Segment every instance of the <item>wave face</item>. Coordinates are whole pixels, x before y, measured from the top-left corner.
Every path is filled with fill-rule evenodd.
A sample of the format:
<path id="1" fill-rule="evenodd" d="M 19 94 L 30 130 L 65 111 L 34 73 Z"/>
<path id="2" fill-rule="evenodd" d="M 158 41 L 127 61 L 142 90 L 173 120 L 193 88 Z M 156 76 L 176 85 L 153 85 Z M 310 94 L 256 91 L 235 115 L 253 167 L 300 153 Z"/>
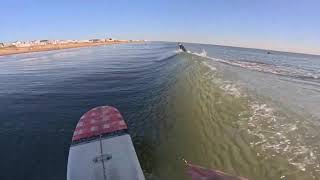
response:
<path id="1" fill-rule="evenodd" d="M 278 57 L 269 57 L 264 55 L 265 52 L 259 50 L 260 54 L 256 55 L 257 60 L 253 61 L 248 54 L 259 53 L 245 49 L 237 49 L 238 60 L 232 59 L 232 55 L 228 55 L 228 59 L 222 59 L 222 55 L 211 54 L 207 53 L 212 47 L 201 46 L 201 53 L 197 53 L 191 52 L 191 56 L 196 55 L 198 60 L 204 65 L 208 67 L 213 74 L 212 82 L 222 90 L 226 94 L 237 99 L 246 98 L 247 109 L 239 113 L 239 119 L 236 123 L 241 131 L 245 131 L 248 136 L 248 140 L 250 147 L 256 150 L 257 156 L 261 157 L 265 160 L 276 161 L 280 164 L 286 162 L 291 166 L 297 168 L 302 174 L 289 172 L 281 174 L 275 179 L 319 179 L 320 164 L 320 147 L 316 139 L 320 138 L 320 133 L 316 130 L 320 128 L 320 113 L 319 102 L 320 88 L 319 73 L 320 57 L 316 56 L 279 53 Z M 231 54 L 236 49 L 230 48 Z M 262 57 L 266 58 L 264 61 L 260 59 Z M 308 175 L 302 173 L 306 171 Z"/>
<path id="2" fill-rule="evenodd" d="M 319 58 L 314 56 L 275 52 L 267 53 L 266 51 L 197 44 L 185 44 L 190 53 L 184 53 L 178 50 L 176 43 L 149 42 L 145 43 L 93 47 L 16 55 L 0 57 L 0 142 L 4 145 L 0 155 L 3 179 L 65 179 L 68 150 L 75 125 L 82 114 L 93 107 L 107 104 L 117 107 L 122 113 L 128 125 L 140 161 L 146 176 L 152 179 L 187 179 L 181 158 L 203 166 L 214 168 L 233 174 L 259 180 L 280 179 L 320 179 L 319 169 L 320 149 L 319 145 L 320 111 Z"/>

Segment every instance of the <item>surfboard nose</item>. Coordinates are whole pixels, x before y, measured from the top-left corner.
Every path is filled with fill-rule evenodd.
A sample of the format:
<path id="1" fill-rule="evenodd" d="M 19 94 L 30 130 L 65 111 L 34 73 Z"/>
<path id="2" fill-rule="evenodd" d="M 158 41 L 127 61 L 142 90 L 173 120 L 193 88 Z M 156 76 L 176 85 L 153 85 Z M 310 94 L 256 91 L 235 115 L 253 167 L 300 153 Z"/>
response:
<path id="1" fill-rule="evenodd" d="M 80 119 L 78 122 L 72 138 L 72 142 L 78 141 L 82 139 L 85 139 L 97 136 L 106 135 L 116 132 L 116 131 L 125 130 L 127 129 L 127 125 L 119 111 L 115 108 L 111 106 L 101 106 L 92 109 L 84 114 Z"/>

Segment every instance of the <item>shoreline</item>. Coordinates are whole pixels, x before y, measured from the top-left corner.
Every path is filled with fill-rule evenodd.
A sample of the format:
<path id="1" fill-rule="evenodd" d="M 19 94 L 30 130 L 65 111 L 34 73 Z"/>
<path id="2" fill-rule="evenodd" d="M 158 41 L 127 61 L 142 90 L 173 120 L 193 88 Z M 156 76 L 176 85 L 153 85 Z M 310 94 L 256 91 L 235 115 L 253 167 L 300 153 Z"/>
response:
<path id="1" fill-rule="evenodd" d="M 27 53 L 36 52 L 49 51 L 67 49 L 85 47 L 95 46 L 106 45 L 121 44 L 134 43 L 131 41 L 114 41 L 112 42 L 81 42 L 75 43 L 57 44 L 53 44 L 41 45 L 26 47 L 10 47 L 0 48 L 0 56 L 5 56 L 10 55 Z"/>

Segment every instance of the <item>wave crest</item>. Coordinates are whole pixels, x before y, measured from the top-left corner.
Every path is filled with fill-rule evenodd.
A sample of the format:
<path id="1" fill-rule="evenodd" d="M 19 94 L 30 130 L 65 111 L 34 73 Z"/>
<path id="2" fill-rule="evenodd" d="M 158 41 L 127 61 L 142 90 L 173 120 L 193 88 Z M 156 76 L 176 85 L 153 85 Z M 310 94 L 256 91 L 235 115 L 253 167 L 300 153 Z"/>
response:
<path id="1" fill-rule="evenodd" d="M 303 79 L 311 79 L 316 80 L 320 79 L 320 72 L 316 72 L 296 67 L 292 67 L 286 66 L 276 65 L 259 62 L 246 61 L 242 60 L 243 61 L 232 60 L 228 60 L 215 58 L 208 56 L 207 57 L 207 52 L 203 49 L 201 53 L 194 52 L 190 52 L 190 55 L 191 54 L 209 59 L 222 63 L 230 65 L 247 69 L 261 72 L 273 74 L 282 76 L 286 76 Z"/>

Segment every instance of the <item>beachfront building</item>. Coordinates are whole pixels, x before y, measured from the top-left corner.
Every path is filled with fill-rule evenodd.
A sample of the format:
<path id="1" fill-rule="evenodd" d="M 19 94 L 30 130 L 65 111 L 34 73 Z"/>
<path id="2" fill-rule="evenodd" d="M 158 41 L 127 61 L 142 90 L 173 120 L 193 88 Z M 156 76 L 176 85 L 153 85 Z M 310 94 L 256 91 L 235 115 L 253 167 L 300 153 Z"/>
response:
<path id="1" fill-rule="evenodd" d="M 13 46 L 12 43 L 2 43 L 4 48 Z"/>
<path id="2" fill-rule="evenodd" d="M 76 43 L 79 41 L 75 40 L 62 40 L 61 39 L 60 44 Z"/>
<path id="3" fill-rule="evenodd" d="M 35 40 L 33 41 L 29 42 L 34 46 L 40 45 L 40 40 Z"/>
<path id="4" fill-rule="evenodd" d="M 89 42 L 95 43 L 100 41 L 100 39 L 90 39 Z"/>
<path id="5" fill-rule="evenodd" d="M 22 43 L 18 46 L 16 47 L 30 47 L 32 45 L 28 42 L 24 42 Z"/>
<path id="6" fill-rule="evenodd" d="M 16 41 L 10 44 L 13 46 L 18 47 L 30 47 L 32 44 L 29 42 Z"/>
<path id="7" fill-rule="evenodd" d="M 107 39 L 90 39 L 89 42 L 94 43 L 108 42 L 107 41 Z"/>
<path id="8" fill-rule="evenodd" d="M 84 43 L 89 43 L 91 41 L 87 40 L 80 40 L 77 42 Z"/>
<path id="9" fill-rule="evenodd" d="M 4 43 L 0 43 L 0 48 L 1 48 L 5 46 Z"/>
<path id="10" fill-rule="evenodd" d="M 61 40 L 57 43 L 62 44 L 67 44 L 69 42 L 66 40 Z"/>
<path id="11" fill-rule="evenodd" d="M 16 41 L 11 44 L 14 46 L 18 47 L 23 43 L 21 41 Z"/>
<path id="12" fill-rule="evenodd" d="M 49 40 L 40 40 L 39 43 L 39 45 L 43 45 L 41 46 L 49 44 Z"/>
<path id="13" fill-rule="evenodd" d="M 50 42 L 49 40 L 47 44 L 54 44 L 52 45 L 60 44 L 60 41 L 58 40 L 50 40 Z"/>
<path id="14" fill-rule="evenodd" d="M 48 40 L 40 40 L 40 43 L 48 43 L 50 41 Z"/>

